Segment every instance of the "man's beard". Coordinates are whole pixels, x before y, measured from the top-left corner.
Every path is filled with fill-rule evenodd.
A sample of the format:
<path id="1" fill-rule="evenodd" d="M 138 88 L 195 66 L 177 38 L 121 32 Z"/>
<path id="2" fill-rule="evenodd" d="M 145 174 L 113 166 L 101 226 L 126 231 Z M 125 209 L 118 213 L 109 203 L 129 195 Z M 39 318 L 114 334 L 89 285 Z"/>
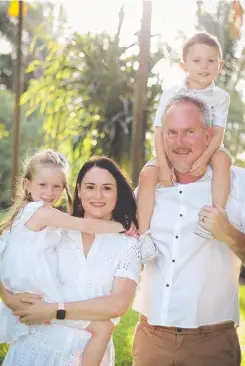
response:
<path id="1" fill-rule="evenodd" d="M 192 167 L 193 165 L 193 163 L 186 164 L 176 163 L 176 164 L 172 162 L 170 162 L 173 168 L 178 172 L 182 174 L 188 173 Z"/>

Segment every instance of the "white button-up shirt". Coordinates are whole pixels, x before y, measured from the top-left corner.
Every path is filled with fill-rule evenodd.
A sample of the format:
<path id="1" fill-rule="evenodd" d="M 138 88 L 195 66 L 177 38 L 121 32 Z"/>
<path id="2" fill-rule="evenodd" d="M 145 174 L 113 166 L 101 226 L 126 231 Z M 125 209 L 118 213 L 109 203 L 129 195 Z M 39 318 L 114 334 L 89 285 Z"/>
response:
<path id="1" fill-rule="evenodd" d="M 184 95 L 192 97 L 200 100 L 206 104 L 208 108 L 209 112 L 210 120 L 210 125 L 224 127 L 225 129 L 226 125 L 227 119 L 230 101 L 230 98 L 228 93 L 222 89 L 216 86 L 213 81 L 207 88 L 199 90 L 197 89 L 188 89 L 185 81 L 168 89 L 164 90 L 161 96 L 160 101 L 155 118 L 154 123 L 154 127 L 161 127 L 163 123 L 162 119 L 165 109 L 167 105 L 173 97 L 180 95 Z"/>
<path id="2" fill-rule="evenodd" d="M 196 328 L 203 325 L 208 325 L 226 321 L 233 321 L 239 324 L 239 290 L 238 281 L 241 263 L 238 258 L 226 244 L 217 240 L 207 240 L 196 235 L 193 232 L 198 220 L 198 212 L 205 205 L 212 205 L 211 188 L 211 171 L 209 170 L 203 178 L 196 183 L 183 184 L 165 188 L 157 185 L 155 195 L 155 206 L 151 222 L 151 235 L 160 252 L 160 256 L 145 266 L 142 275 L 141 283 L 137 292 L 133 308 L 147 317 L 150 325 L 171 326 L 187 328 Z M 232 187 L 227 206 L 228 217 L 241 231 L 245 224 L 245 218 L 242 212 L 245 200 L 244 194 L 245 180 L 245 170 L 233 166 L 232 175 Z"/>

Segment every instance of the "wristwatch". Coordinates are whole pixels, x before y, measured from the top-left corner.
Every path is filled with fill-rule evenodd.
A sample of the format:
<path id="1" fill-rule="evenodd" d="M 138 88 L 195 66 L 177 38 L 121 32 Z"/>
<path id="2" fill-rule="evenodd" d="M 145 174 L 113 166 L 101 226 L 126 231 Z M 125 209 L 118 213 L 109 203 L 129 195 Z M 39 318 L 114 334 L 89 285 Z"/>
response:
<path id="1" fill-rule="evenodd" d="M 56 312 L 56 319 L 60 320 L 64 320 L 66 316 L 66 311 L 64 307 L 64 303 L 58 303 L 58 308 Z"/>

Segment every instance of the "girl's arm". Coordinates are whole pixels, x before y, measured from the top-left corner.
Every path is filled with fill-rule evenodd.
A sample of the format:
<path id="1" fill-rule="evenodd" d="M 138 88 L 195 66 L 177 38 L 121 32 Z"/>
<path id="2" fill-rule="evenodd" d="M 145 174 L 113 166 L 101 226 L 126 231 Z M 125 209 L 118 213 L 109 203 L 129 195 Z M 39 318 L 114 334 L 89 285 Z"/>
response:
<path id="1" fill-rule="evenodd" d="M 136 289 L 136 282 L 127 278 L 121 278 L 117 277 L 114 281 L 112 292 L 110 295 L 90 299 L 85 301 L 66 303 L 65 305 L 66 315 L 66 319 L 79 320 L 107 320 L 118 317 L 126 313 L 134 297 Z M 31 324 L 39 324 L 56 318 L 57 304 L 46 303 L 39 300 L 33 300 L 25 299 L 24 301 L 29 304 L 28 309 L 19 310 L 14 312 L 15 315 L 20 317 L 21 322 Z"/>
<path id="2" fill-rule="evenodd" d="M 27 222 L 25 226 L 31 230 L 38 231 L 47 226 L 49 226 L 79 231 L 84 232 L 91 234 L 102 233 L 116 233 L 121 232 L 125 230 L 121 224 L 117 222 L 109 221 L 98 219 L 79 218 L 71 216 L 58 210 L 51 207 L 43 206 L 37 210 L 34 214 Z"/>

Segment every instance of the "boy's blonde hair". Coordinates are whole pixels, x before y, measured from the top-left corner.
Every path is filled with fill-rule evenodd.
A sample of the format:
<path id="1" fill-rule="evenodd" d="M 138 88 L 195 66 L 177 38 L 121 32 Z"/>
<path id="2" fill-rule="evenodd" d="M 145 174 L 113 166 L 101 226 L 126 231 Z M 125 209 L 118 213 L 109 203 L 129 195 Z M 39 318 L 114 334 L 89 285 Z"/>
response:
<path id="1" fill-rule="evenodd" d="M 24 166 L 24 170 L 23 175 L 19 178 L 19 182 L 17 185 L 17 189 L 15 201 L 9 211 L 9 213 L 4 221 L 0 225 L 0 234 L 2 234 L 4 230 L 10 229 L 14 221 L 19 212 L 23 209 L 28 202 L 32 202 L 33 200 L 31 196 L 25 187 L 25 179 L 31 181 L 39 165 L 49 165 L 60 168 L 64 170 L 64 188 L 67 194 L 68 202 L 69 209 L 71 209 L 72 203 L 72 199 L 68 189 L 67 182 L 67 175 L 69 170 L 69 166 L 64 156 L 53 150 L 49 149 L 39 151 L 30 157 L 26 159 Z"/>
<path id="2" fill-rule="evenodd" d="M 218 51 L 220 59 L 222 59 L 222 49 L 220 44 L 217 38 L 214 36 L 206 32 L 199 32 L 194 35 L 186 40 L 183 47 L 182 53 L 182 57 L 183 61 L 186 61 L 187 54 L 191 47 L 192 47 L 197 44 L 203 44 L 214 48 Z"/>

